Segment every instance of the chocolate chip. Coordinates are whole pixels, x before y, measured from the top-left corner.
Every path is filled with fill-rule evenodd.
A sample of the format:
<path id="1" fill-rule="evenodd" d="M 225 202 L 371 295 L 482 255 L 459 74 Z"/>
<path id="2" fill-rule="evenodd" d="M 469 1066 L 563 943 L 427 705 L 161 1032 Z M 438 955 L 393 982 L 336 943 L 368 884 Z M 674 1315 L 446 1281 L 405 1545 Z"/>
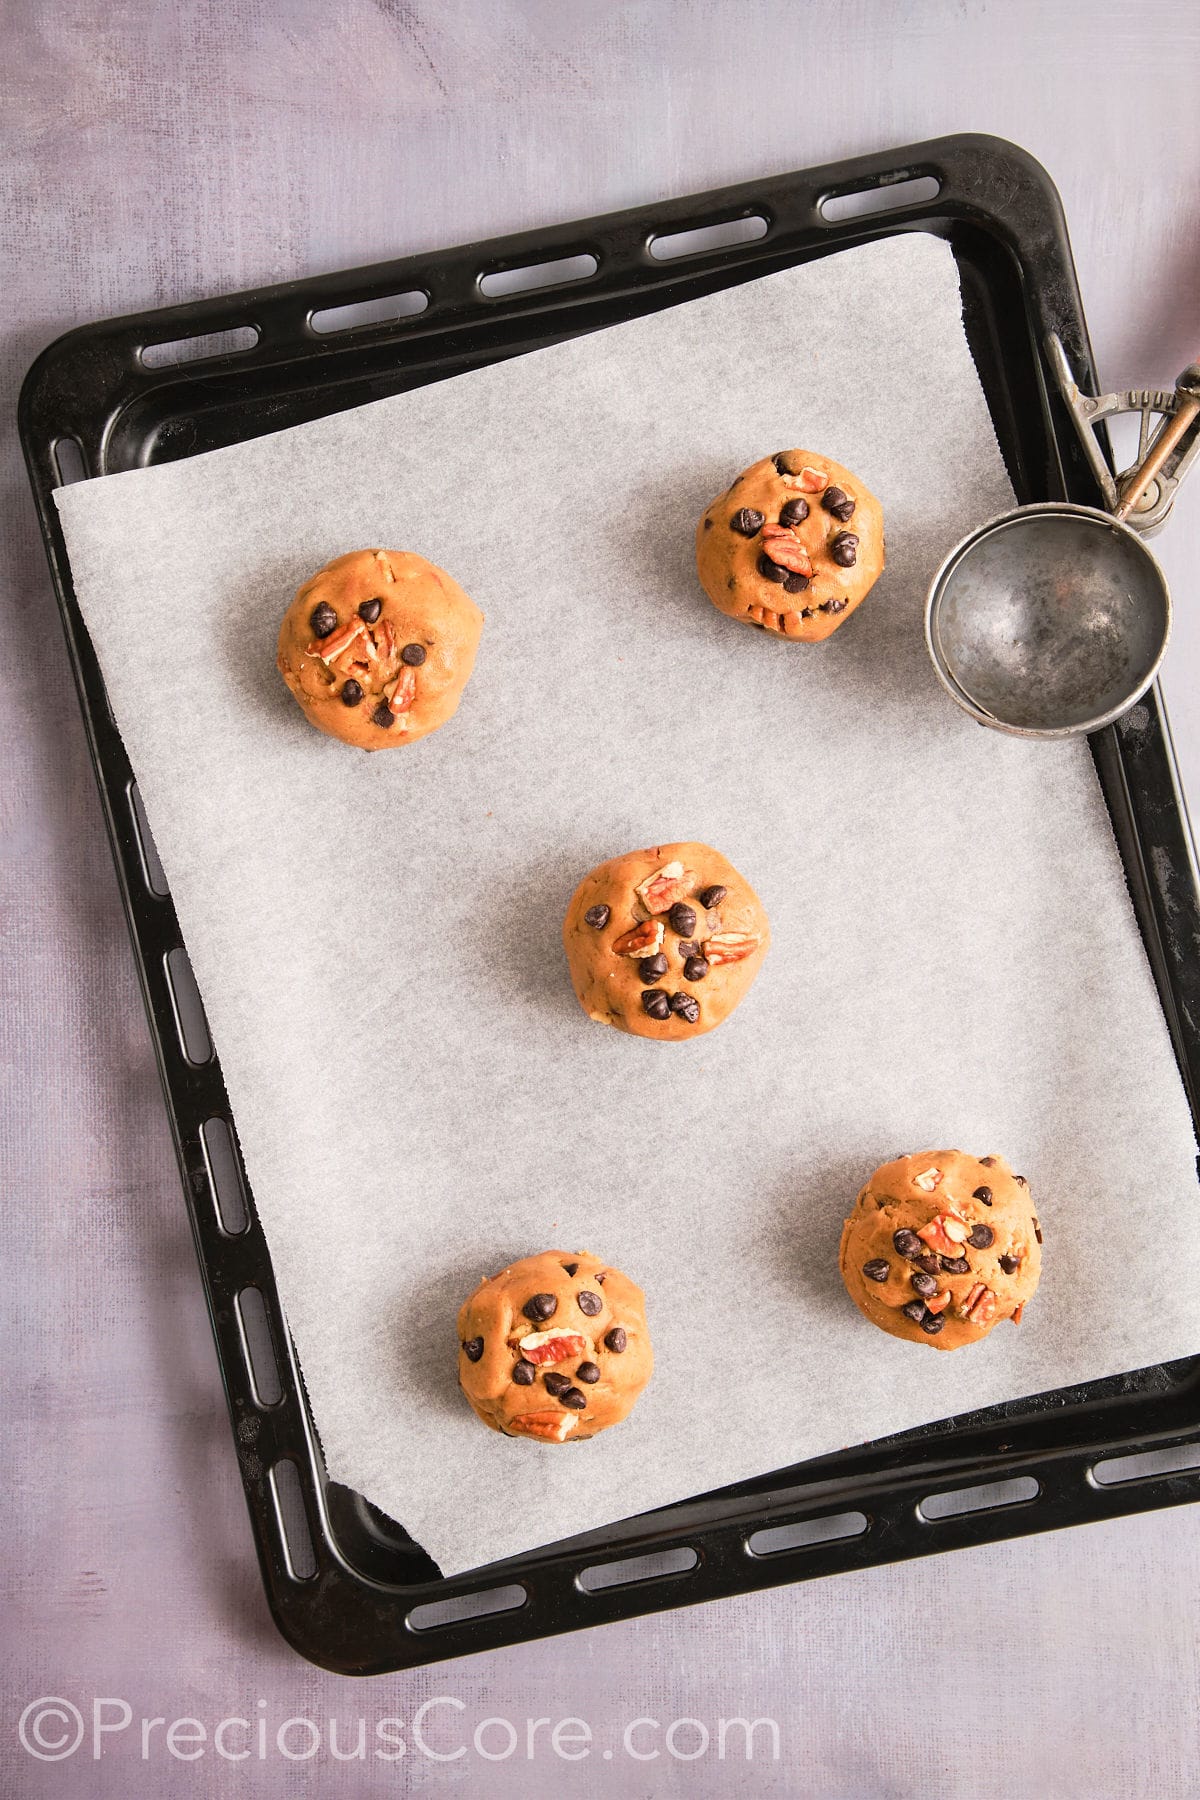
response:
<path id="1" fill-rule="evenodd" d="M 986 1186 L 982 1186 L 973 1191 L 972 1197 L 989 1206 L 992 1204 L 993 1194 L 991 1188 Z"/>
<path id="2" fill-rule="evenodd" d="M 990 1154 L 979 1159 L 982 1166 L 990 1167 L 995 1164 L 996 1158 Z"/>
<path id="3" fill-rule="evenodd" d="M 728 890 L 725 886 L 715 884 L 702 890 L 699 895 L 700 904 L 706 909 L 718 907 L 727 896 Z"/>
<path id="4" fill-rule="evenodd" d="M 613 1326 L 605 1336 L 604 1341 L 606 1347 L 615 1354 L 623 1353 L 627 1346 L 627 1334 L 624 1328 L 619 1326 Z"/>
<path id="5" fill-rule="evenodd" d="M 371 715 L 372 722 L 381 728 L 387 729 L 391 728 L 395 721 L 395 716 L 392 712 L 386 700 L 381 700 L 374 709 Z"/>
<path id="6" fill-rule="evenodd" d="M 790 572 L 784 583 L 785 592 L 792 594 L 802 592 L 810 586 L 810 577 L 798 572 Z"/>
<path id="7" fill-rule="evenodd" d="M 748 538 L 757 534 L 764 522 L 764 515 L 756 509 L 745 507 L 735 513 L 730 520 L 731 529 Z"/>
<path id="8" fill-rule="evenodd" d="M 600 1367 L 591 1361 L 583 1361 L 575 1371 L 576 1379 L 590 1385 L 597 1383 L 601 1376 Z"/>
<path id="9" fill-rule="evenodd" d="M 685 978 L 693 983 L 703 979 L 709 971 L 709 964 L 706 958 L 698 954 L 687 958 L 684 964 L 683 971 Z"/>
<path id="10" fill-rule="evenodd" d="M 655 988 L 642 991 L 641 1001 L 644 1012 L 650 1017 L 660 1022 L 670 1017 L 670 1000 L 665 990 Z"/>
<path id="11" fill-rule="evenodd" d="M 337 614 L 328 603 L 322 602 L 316 606 L 310 616 L 309 624 L 317 639 L 323 639 L 332 633 L 338 623 Z"/>
<path id="12" fill-rule="evenodd" d="M 1028 1187 L 1028 1180 L 1022 1175 L 1015 1175 L 1014 1178 L 1017 1184 L 1023 1187 Z"/>
<path id="13" fill-rule="evenodd" d="M 969 1260 L 964 1257 L 949 1257 L 941 1256 L 940 1261 L 940 1267 L 947 1272 L 957 1274 L 962 1274 L 970 1272 Z"/>
<path id="14" fill-rule="evenodd" d="M 711 517 L 705 516 L 703 523 L 703 527 L 706 531 L 711 529 L 713 525 L 713 521 Z"/>
<path id="15" fill-rule="evenodd" d="M 362 702 L 364 691 L 360 684 L 356 680 L 350 679 L 344 683 L 340 696 L 344 705 L 348 707 L 354 707 Z"/>
<path id="16" fill-rule="evenodd" d="M 922 1322 L 925 1316 L 925 1307 L 923 1301 L 918 1299 L 908 1303 L 900 1309 L 904 1315 L 918 1323 Z"/>
<path id="17" fill-rule="evenodd" d="M 512 1380 L 515 1384 L 524 1386 L 533 1384 L 536 1376 L 536 1369 L 534 1365 L 522 1357 L 515 1364 L 512 1373 Z"/>
<path id="18" fill-rule="evenodd" d="M 695 909 L 683 902 L 677 902 L 669 909 L 668 920 L 672 928 L 680 938 L 690 938 L 695 931 L 697 920 Z"/>
<path id="19" fill-rule="evenodd" d="M 881 1283 L 887 1280 L 890 1272 L 890 1265 L 885 1259 L 880 1258 L 870 1260 L 862 1266 L 862 1272 L 865 1277 L 873 1281 Z"/>
<path id="20" fill-rule="evenodd" d="M 383 602 L 381 598 L 372 598 L 359 604 L 358 609 L 359 616 L 368 624 L 372 624 L 377 621 L 382 610 Z"/>
<path id="21" fill-rule="evenodd" d="M 597 1286 L 603 1286 L 607 1278 L 607 1271 L 596 1275 L 595 1279 Z"/>
<path id="22" fill-rule="evenodd" d="M 778 474 L 787 475 L 792 472 L 788 461 L 788 452 L 778 452 L 771 459 Z"/>
<path id="23" fill-rule="evenodd" d="M 855 566 L 859 540 L 856 534 L 843 531 L 836 534 L 832 540 L 830 550 L 833 561 L 840 566 L 848 568 Z"/>
<path id="24" fill-rule="evenodd" d="M 934 1253 L 930 1252 L 909 1258 L 917 1267 L 930 1275 L 937 1275 L 940 1266 L 938 1258 Z"/>
<path id="25" fill-rule="evenodd" d="M 1020 1258 L 1006 1254 L 999 1257 L 999 1266 L 1003 1272 L 1010 1275 L 1016 1272 L 1019 1267 Z"/>
<path id="26" fill-rule="evenodd" d="M 1034 1218 L 1033 1223 L 1036 1241 L 1039 1245 L 1043 1243 L 1043 1239 L 1037 1219 Z"/>
<path id="27" fill-rule="evenodd" d="M 560 1396 L 561 1401 L 563 1405 L 575 1410 L 584 1410 L 587 1405 L 587 1399 L 582 1390 L 574 1386 L 568 1386 Z"/>
<path id="28" fill-rule="evenodd" d="M 475 1363 L 481 1359 L 484 1349 L 484 1341 L 481 1335 L 464 1342 L 462 1348 L 469 1361 Z"/>
<path id="29" fill-rule="evenodd" d="M 923 1271 L 916 1271 L 910 1277 L 910 1282 L 916 1292 L 926 1298 L 932 1297 L 938 1291 L 938 1282 L 936 1277 Z"/>
<path id="30" fill-rule="evenodd" d="M 828 614 L 838 614 L 845 610 L 848 603 L 843 597 L 827 601 L 821 604 L 818 610 Z"/>
<path id="31" fill-rule="evenodd" d="M 757 567 L 759 574 L 770 581 L 781 584 L 787 581 L 788 571 L 764 554 L 757 558 Z"/>
<path id="32" fill-rule="evenodd" d="M 670 1005 L 672 1012 L 690 1024 L 695 1024 L 700 1016 L 700 1006 L 698 1001 L 694 996 L 681 992 L 677 992 L 671 996 Z"/>
<path id="33" fill-rule="evenodd" d="M 596 1316 L 603 1310 L 603 1301 L 600 1295 L 590 1290 L 585 1289 L 578 1292 L 576 1297 L 579 1310 L 589 1316 Z"/>
<path id="34" fill-rule="evenodd" d="M 584 913 L 584 922 L 594 929 L 602 929 L 608 924 L 611 914 L 611 908 L 603 903 L 591 907 Z"/>
<path id="35" fill-rule="evenodd" d="M 779 518 L 779 523 L 786 527 L 792 527 L 800 523 L 809 516 L 809 502 L 802 497 L 796 497 L 787 501 L 780 511 Z"/>
<path id="36" fill-rule="evenodd" d="M 821 502 L 822 506 L 842 523 L 846 523 L 854 513 L 856 503 L 840 487 L 830 486 L 823 493 Z"/>
<path id="37" fill-rule="evenodd" d="M 680 957 L 685 960 L 702 954 L 700 944 L 696 939 L 682 939 L 675 947 Z"/>
<path id="38" fill-rule="evenodd" d="M 801 619 L 807 619 L 813 617 L 813 608 L 804 608 L 800 610 L 799 615 Z"/>
<path id="39" fill-rule="evenodd" d="M 893 1234 L 893 1241 L 896 1251 L 901 1255 L 908 1258 L 924 1255 L 925 1247 L 923 1243 L 911 1229 L 900 1229 Z"/>
<path id="40" fill-rule="evenodd" d="M 645 982 L 650 983 L 667 974 L 669 967 L 668 959 L 663 953 L 659 952 L 654 955 L 640 960 L 638 966 L 640 976 Z"/>
<path id="41" fill-rule="evenodd" d="M 968 1235 L 967 1242 L 973 1247 L 979 1249 L 986 1249 L 994 1243 L 995 1233 L 993 1229 L 985 1224 L 976 1224 Z"/>
<path id="42" fill-rule="evenodd" d="M 414 642 L 404 646 L 401 652 L 401 660 L 406 666 L 417 667 L 422 665 L 426 659 L 428 653 L 423 645 Z"/>
<path id="43" fill-rule="evenodd" d="M 565 1271 L 568 1275 L 573 1277 L 576 1273 L 578 1269 L 578 1262 L 572 1262 L 562 1264 Z"/>
<path id="44" fill-rule="evenodd" d="M 545 1387 L 554 1396 L 561 1397 L 571 1385 L 569 1378 L 558 1372 L 551 1371 L 544 1374 L 543 1381 Z"/>
<path id="45" fill-rule="evenodd" d="M 534 1295 L 526 1302 L 522 1310 L 525 1316 L 534 1322 L 542 1322 L 549 1319 L 557 1309 L 558 1302 L 556 1296 L 545 1291 Z"/>
<path id="46" fill-rule="evenodd" d="M 927 1314 L 920 1322 L 921 1327 L 927 1335 L 937 1335 L 943 1328 L 945 1322 L 943 1314 Z"/>

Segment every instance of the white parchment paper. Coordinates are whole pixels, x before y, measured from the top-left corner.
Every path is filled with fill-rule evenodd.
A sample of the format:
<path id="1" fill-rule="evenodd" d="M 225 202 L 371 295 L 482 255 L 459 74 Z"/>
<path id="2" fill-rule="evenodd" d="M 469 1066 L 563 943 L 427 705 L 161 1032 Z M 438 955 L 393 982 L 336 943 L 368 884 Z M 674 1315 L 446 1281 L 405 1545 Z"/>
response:
<path id="1" fill-rule="evenodd" d="M 765 1470 L 970 1408 L 1195 1352 L 1200 1230 L 1191 1124 L 1086 746 L 1026 743 L 979 729 L 945 699 L 925 661 L 920 610 L 929 573 L 959 534 L 1012 502 L 962 325 L 952 256 L 937 239 L 906 235 L 227 451 L 78 485 L 58 494 L 76 588 L 148 811 L 204 1000 L 331 1473 L 399 1519 L 451 1573 Z M 950 1356 L 885 1338 L 850 1306 L 836 1271 L 839 1222 L 871 1167 L 903 1150 L 950 1145 L 1007 1155 L 1030 1179 L 1046 1237 L 1043 1285 L 1023 1324 Z M 751 996 L 718 1032 L 677 1048 L 630 1039 L 588 1021 L 573 1000 L 558 936 L 568 894 L 592 864 L 635 845 L 694 837 L 718 845 L 757 887 L 772 920 L 774 945 Z M 416 549 L 450 569 L 488 615 L 475 677 L 452 725 L 411 749 L 360 755 L 308 728 L 273 668 L 277 622 L 298 582 L 333 555 L 371 544 Z M 595 1249 L 645 1286 L 659 1369 L 629 1422 L 570 1448 L 513 1442 L 485 1431 L 456 1392 L 455 1308 L 481 1275 L 547 1247 Z M 889 569 L 862 610 L 822 648 L 777 642 L 717 615 L 695 582 L 691 540 L 698 513 L 745 463 L 793 444 L 825 451 L 861 474 L 886 508 Z"/>

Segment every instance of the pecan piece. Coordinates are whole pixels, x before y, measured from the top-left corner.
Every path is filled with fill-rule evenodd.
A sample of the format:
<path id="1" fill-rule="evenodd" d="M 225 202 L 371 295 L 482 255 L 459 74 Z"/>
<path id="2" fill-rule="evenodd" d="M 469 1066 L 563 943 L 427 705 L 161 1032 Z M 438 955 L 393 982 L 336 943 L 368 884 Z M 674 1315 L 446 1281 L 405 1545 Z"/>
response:
<path id="1" fill-rule="evenodd" d="M 928 1244 L 933 1251 L 950 1258 L 957 1258 L 958 1246 L 967 1239 L 968 1228 L 965 1222 L 952 1213 L 944 1213 L 917 1231 L 916 1236 Z"/>
<path id="2" fill-rule="evenodd" d="M 640 957 L 660 951 L 666 928 L 661 920 L 650 919 L 644 921 L 622 935 L 612 945 L 613 953 L 619 956 Z"/>
<path id="3" fill-rule="evenodd" d="M 935 1167 L 931 1167 L 912 1177 L 914 1185 L 926 1192 L 931 1192 L 935 1190 L 942 1178 L 942 1171 Z"/>
<path id="4" fill-rule="evenodd" d="M 977 1282 L 972 1286 L 960 1308 L 961 1316 L 974 1325 L 988 1325 L 995 1319 L 997 1311 L 997 1298 L 983 1283 Z"/>
<path id="5" fill-rule="evenodd" d="M 810 467 L 804 467 L 796 474 L 784 474 L 783 479 L 786 486 L 808 492 L 822 492 L 828 484 L 828 477 L 820 471 Z"/>
<path id="6" fill-rule="evenodd" d="M 551 1365 L 584 1355 L 586 1345 L 584 1337 L 580 1333 L 550 1330 L 527 1334 L 519 1340 L 518 1347 L 526 1360 L 536 1365 Z"/>
<path id="7" fill-rule="evenodd" d="M 812 577 L 812 565 L 808 554 L 791 529 L 778 525 L 764 525 L 761 534 L 764 551 L 772 562 L 795 573 Z"/>
<path id="8" fill-rule="evenodd" d="M 926 1312 L 936 1315 L 942 1313 L 949 1305 L 952 1297 L 950 1289 L 944 1289 L 936 1293 L 933 1298 L 925 1299 Z"/>
<path id="9" fill-rule="evenodd" d="M 387 696 L 390 709 L 393 714 L 400 714 L 409 710 L 414 703 L 416 696 L 416 674 L 412 668 L 405 666 L 392 684 Z"/>
<path id="10" fill-rule="evenodd" d="M 668 912 L 673 905 L 686 898 L 695 880 L 693 872 L 684 868 L 683 864 L 677 861 L 671 861 L 637 886 L 635 890 L 647 912 L 652 915 Z"/>
<path id="11" fill-rule="evenodd" d="M 354 617 L 338 630 L 324 638 L 315 640 L 307 647 L 306 654 L 317 657 L 330 665 L 351 646 L 360 635 L 366 635 L 366 626 L 360 618 Z"/>
<path id="12" fill-rule="evenodd" d="M 575 1427 L 577 1420 L 571 1411 L 558 1412 L 532 1412 L 520 1414 L 510 1421 L 510 1430 L 517 1435 L 525 1435 L 538 1439 L 562 1443 Z"/>
<path id="13" fill-rule="evenodd" d="M 757 933 L 731 932 L 719 933 L 708 938 L 703 945 L 704 959 L 712 966 L 736 963 L 749 957 L 758 947 L 761 940 Z"/>

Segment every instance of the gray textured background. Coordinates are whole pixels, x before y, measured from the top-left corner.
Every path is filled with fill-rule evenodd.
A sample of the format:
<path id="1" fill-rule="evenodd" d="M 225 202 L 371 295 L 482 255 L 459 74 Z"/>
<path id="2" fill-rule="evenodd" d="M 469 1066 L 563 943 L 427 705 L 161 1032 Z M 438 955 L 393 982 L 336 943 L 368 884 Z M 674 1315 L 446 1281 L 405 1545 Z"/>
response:
<path id="1" fill-rule="evenodd" d="M 1199 347 L 1199 25 L 1187 0 L 1126 4 L 843 4 L 481 0 L 439 6 L 304 0 L 41 5 L 10 0 L 3 17 L 5 143 L 0 214 L 6 257 L 3 603 L 3 1001 L 6 1557 L 0 1789 L 5 1795 L 293 1793 L 304 1772 L 321 1793 L 413 1792 L 580 1797 L 756 1794 L 834 1800 L 918 1796 L 1184 1796 L 1196 1793 L 1198 1511 L 1188 1508 L 709 1606 L 361 1685 L 306 1668 L 276 1639 L 261 1596 L 182 1201 L 66 661 L 10 422 L 19 377 L 37 350 L 66 327 L 103 315 L 570 218 L 962 128 L 1012 136 L 1044 161 L 1062 189 L 1104 381 L 1165 384 Z M 630 1719 L 772 1715 L 782 1727 L 780 1762 L 580 1760 L 535 1760 L 363 1763 L 171 1759 L 158 1728 L 144 1763 L 135 1738 L 138 1717 L 224 1717 L 337 1719 L 351 1747 L 359 1717 L 410 1716 L 432 1694 L 465 1702 L 438 1714 L 435 1743 L 485 1718 L 583 1717 L 611 1745 Z M 1192 489 L 1158 546 L 1182 601 L 1165 684 L 1189 792 L 1200 793 L 1199 609 L 1200 490 Z M 21 1707 L 42 1695 L 123 1697 L 136 1721 L 102 1756 L 39 1765 L 15 1745 Z"/>

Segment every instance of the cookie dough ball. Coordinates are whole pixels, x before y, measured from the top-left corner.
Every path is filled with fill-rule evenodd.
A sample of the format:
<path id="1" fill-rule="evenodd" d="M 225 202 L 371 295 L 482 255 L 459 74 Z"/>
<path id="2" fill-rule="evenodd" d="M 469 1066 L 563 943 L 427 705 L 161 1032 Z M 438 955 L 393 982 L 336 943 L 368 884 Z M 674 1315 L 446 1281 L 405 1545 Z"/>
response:
<path id="1" fill-rule="evenodd" d="M 589 1438 L 626 1418 L 650 1377 L 654 1364 L 641 1290 L 625 1275 L 590 1253 L 552 1251 L 524 1258 L 482 1282 L 458 1312 L 459 1382 L 474 1411 L 489 1427 L 505 1434 L 556 1443 Z"/>
<path id="2" fill-rule="evenodd" d="M 348 553 L 329 563 L 300 588 L 284 616 L 278 637 L 277 667 L 308 720 L 321 731 L 363 749 L 376 750 L 417 741 L 445 724 L 453 716 L 471 673 L 484 621 L 482 613 L 447 573 L 415 553 L 366 549 Z"/>
<path id="3" fill-rule="evenodd" d="M 1027 1183 L 1000 1156 L 973 1157 L 957 1150 L 924 1151 L 885 1163 L 870 1177 L 844 1227 L 840 1247 L 840 1271 L 851 1298 L 870 1321 L 891 1334 L 948 1351 L 983 1338 L 1001 1319 L 1018 1322 L 1039 1281 L 1042 1237 Z"/>
<path id="4" fill-rule="evenodd" d="M 634 851 L 601 864 L 583 879 L 570 901 L 562 930 L 574 992 L 590 1018 L 635 1035 L 665 1041 L 689 1040 L 715 1028 L 735 1009 L 752 985 L 770 944 L 766 913 L 754 890 L 726 858 L 707 845 L 685 841 Z"/>
<path id="5" fill-rule="evenodd" d="M 852 615 L 884 568 L 883 512 L 878 501 L 851 471 L 818 453 L 797 449 L 778 453 L 752 465 L 705 512 L 696 531 L 697 569 L 702 586 L 716 607 L 730 616 L 791 639 L 809 642 L 825 640 Z"/>

